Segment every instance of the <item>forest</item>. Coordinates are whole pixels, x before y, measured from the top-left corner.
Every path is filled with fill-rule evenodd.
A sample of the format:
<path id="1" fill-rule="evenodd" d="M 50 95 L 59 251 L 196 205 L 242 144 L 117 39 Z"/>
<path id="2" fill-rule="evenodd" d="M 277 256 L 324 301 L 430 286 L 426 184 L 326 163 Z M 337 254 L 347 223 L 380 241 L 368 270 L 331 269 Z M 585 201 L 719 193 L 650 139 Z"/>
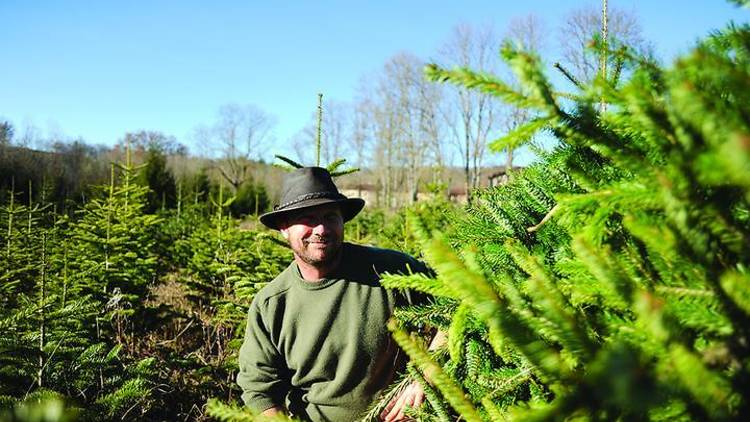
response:
<path id="1" fill-rule="evenodd" d="M 750 25 L 730 23 L 699 40 L 691 50 L 667 65 L 656 60 L 644 42 L 613 23 L 609 35 L 606 7 L 580 51 L 581 61 L 549 64 L 537 53 L 532 22 L 482 52 L 496 54 L 508 71 L 482 67 L 481 62 L 449 63 L 409 61 L 408 72 L 395 61 L 388 65 L 399 78 L 382 80 L 392 88 L 353 107 L 352 132 L 336 134 L 336 107 L 322 101 L 299 147 L 298 161 L 344 170 L 337 183 L 355 196 L 372 189 L 367 209 L 344 227 L 346 240 L 400 250 L 419 258 L 435 270 L 437 277 L 389 275 L 382 280 L 386 288 L 418 290 L 432 297 L 428 304 L 397 309 L 387 328 L 411 360 L 406 372 L 361 419 L 376 420 L 388 399 L 416 379 L 426 392 L 426 404 L 408 412 L 417 421 L 584 420 L 747 420 L 750 414 Z M 256 218 L 275 203 L 286 157 L 269 164 L 252 156 L 269 124 L 260 110 L 227 106 L 216 125 L 197 132 L 222 148 L 219 155 L 192 155 L 173 138 L 151 130 L 129 133 L 114 147 L 99 147 L 80 142 L 57 143 L 44 150 L 30 149 L 9 121 L 0 125 L 0 421 L 119 420 L 263 420 L 242 408 L 235 379 L 246 314 L 253 295 L 288 265 L 293 255 L 281 236 L 263 227 Z M 471 105 L 471 118 L 451 126 L 438 105 L 452 96 L 456 104 Z M 461 165 L 445 162 L 441 139 L 454 137 Z M 436 328 L 448 334 L 445 347 L 428 352 L 428 333 Z M 531 151 L 536 159 L 522 168 L 514 165 L 513 151 Z M 504 154 L 505 162 L 491 169 L 483 154 Z M 487 176 L 503 173 L 501 183 L 489 183 Z M 476 119 L 473 112 L 488 112 L 486 120 Z M 342 136 L 355 143 L 343 149 Z"/>

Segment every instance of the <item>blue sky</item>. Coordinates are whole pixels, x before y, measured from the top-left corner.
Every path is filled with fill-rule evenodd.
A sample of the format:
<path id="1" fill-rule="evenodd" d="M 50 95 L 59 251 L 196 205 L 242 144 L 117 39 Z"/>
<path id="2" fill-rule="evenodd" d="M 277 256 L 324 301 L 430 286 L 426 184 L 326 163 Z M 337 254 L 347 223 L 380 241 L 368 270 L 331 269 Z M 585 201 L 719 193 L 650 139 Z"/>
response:
<path id="1" fill-rule="evenodd" d="M 318 91 L 328 98 L 347 102 L 354 97 L 359 80 L 378 71 L 389 57 L 406 50 L 426 59 L 434 56 L 457 23 L 494 24 L 501 32 L 510 19 L 534 12 L 549 26 L 551 45 L 566 13 L 589 2 L 564 0 L 482 1 L 303 1 L 44 1 L 0 0 L 0 117 L 12 121 L 19 131 L 29 123 L 39 128 L 41 136 L 62 135 L 68 138 L 80 137 L 90 142 L 111 145 L 130 130 L 159 130 L 192 147 L 191 134 L 196 125 L 213 123 L 219 106 L 229 103 L 254 104 L 276 117 L 275 144 L 267 154 L 286 153 L 288 139 L 304 127 L 316 105 Z M 664 60 L 688 49 L 697 38 L 731 20 L 747 23 L 750 12 L 720 0 L 681 1 L 665 0 L 609 0 L 610 5 L 637 13 L 646 39 L 651 40 Z"/>

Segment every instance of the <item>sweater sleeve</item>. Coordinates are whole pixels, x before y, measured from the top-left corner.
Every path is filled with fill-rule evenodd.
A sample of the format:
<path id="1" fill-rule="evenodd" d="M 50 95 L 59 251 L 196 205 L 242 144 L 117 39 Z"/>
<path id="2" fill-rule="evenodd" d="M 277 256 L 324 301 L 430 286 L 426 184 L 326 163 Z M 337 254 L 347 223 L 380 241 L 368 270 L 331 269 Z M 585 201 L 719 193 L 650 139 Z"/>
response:
<path id="1" fill-rule="evenodd" d="M 237 381 L 242 390 L 242 399 L 248 407 L 259 413 L 274 406 L 284 407 L 285 398 L 289 389 L 288 382 L 284 379 L 286 364 L 271 340 L 270 331 L 264 321 L 258 300 L 254 300 L 250 306 L 244 340 L 239 352 L 239 370 Z"/>

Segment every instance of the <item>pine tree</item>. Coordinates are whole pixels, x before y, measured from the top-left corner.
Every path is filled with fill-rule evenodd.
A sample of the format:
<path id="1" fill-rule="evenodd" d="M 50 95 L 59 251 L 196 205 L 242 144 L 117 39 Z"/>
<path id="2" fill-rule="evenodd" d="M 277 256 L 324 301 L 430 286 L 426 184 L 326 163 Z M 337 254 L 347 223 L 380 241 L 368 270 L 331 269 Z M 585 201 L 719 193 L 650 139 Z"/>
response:
<path id="1" fill-rule="evenodd" d="M 180 259 L 185 259 L 184 267 L 178 274 L 179 283 L 186 293 L 189 312 L 180 311 L 181 317 L 193 324 L 188 347 L 192 348 L 189 358 L 182 361 L 180 370 L 198 382 L 198 387 L 193 387 L 189 393 L 204 401 L 220 393 L 231 400 L 237 390 L 235 379 L 237 368 L 237 355 L 242 339 L 247 311 L 254 294 L 277 275 L 290 260 L 290 250 L 278 244 L 276 239 L 267 231 L 255 231 L 240 229 L 238 221 L 231 218 L 228 209 L 234 201 L 234 197 L 225 198 L 224 189 L 221 185 L 212 201 L 213 214 L 207 219 L 196 219 L 192 229 L 183 233 L 174 243 Z"/>
<path id="2" fill-rule="evenodd" d="M 119 344 L 125 343 L 130 318 L 137 311 L 150 283 L 154 282 L 157 259 L 153 251 L 154 243 L 153 234 L 160 220 L 157 216 L 144 214 L 145 198 L 148 188 L 133 183 L 138 171 L 128 160 L 125 165 L 112 165 L 110 185 L 99 187 L 101 197 L 90 200 L 78 213 L 79 217 L 70 227 L 71 244 L 69 270 L 71 277 L 71 291 L 78 295 L 90 295 L 102 305 L 100 321 L 93 325 L 99 325 L 96 336 L 103 337 L 102 331 L 110 329 L 100 325 L 109 321 Z M 115 168 L 120 169 L 120 184 L 115 179 Z"/>
<path id="3" fill-rule="evenodd" d="M 449 332 L 448 350 L 431 357 L 404 330 L 410 328 L 407 320 L 391 326 L 395 337 L 419 368 L 434 370 L 433 383 L 455 414 L 467 420 L 632 419 L 685 419 L 740 420 L 748 418 L 750 282 L 747 272 L 750 243 L 750 119 L 750 27 L 742 24 L 714 34 L 668 70 L 619 50 L 631 72 L 627 81 L 616 83 L 614 75 L 603 75 L 576 94 L 561 94 L 550 86 L 535 55 L 506 47 L 503 52 L 525 87 L 517 92 L 492 76 L 465 69 L 445 70 L 432 65 L 427 74 L 433 78 L 488 92 L 507 102 L 530 108 L 537 118 L 506 136 L 498 145 L 518 144 L 544 128 L 561 142 L 537 164 L 514 176 L 508 185 L 483 191 L 448 238 L 426 228 L 419 218 L 412 218 L 412 227 L 418 228 L 427 260 L 439 274 L 435 280 L 415 276 L 387 278 L 386 285 L 398 288 L 414 288 L 437 296 L 434 304 L 411 314 L 430 315 L 430 307 L 449 312 L 449 318 L 426 319 Z M 437 405 L 430 412 L 438 418 Z"/>
<path id="4" fill-rule="evenodd" d="M 146 316 L 143 302 L 149 287 L 157 277 L 156 270 L 157 259 L 154 249 L 154 233 L 160 220 L 157 216 L 143 213 L 148 189 L 135 183 L 139 170 L 131 164 L 129 157 L 124 165 L 112 165 L 110 183 L 98 188 L 99 196 L 89 201 L 73 220 L 64 220 L 67 242 L 57 255 L 65 288 L 62 303 L 76 299 L 85 301 L 92 310 L 84 320 L 76 321 L 76 348 L 79 356 L 69 361 L 68 379 L 72 395 L 89 403 L 87 411 L 102 412 L 109 417 L 122 416 L 127 412 L 145 412 L 149 409 L 150 385 L 154 361 L 150 358 L 133 363 L 128 356 L 132 355 L 139 341 L 138 330 Z"/>
<path id="5" fill-rule="evenodd" d="M 151 214 L 161 210 L 175 208 L 177 199 L 177 187 L 174 176 L 171 171 L 167 168 L 167 158 L 162 148 L 157 145 L 150 145 L 147 151 L 144 166 L 138 177 L 140 184 L 149 188 L 146 194 L 146 203 L 144 207 L 144 212 Z"/>
<path id="6" fill-rule="evenodd" d="M 0 378 L 0 395 L 11 395 L 21 394 L 24 388 L 32 388 L 40 377 L 35 373 L 40 367 L 36 358 L 42 356 L 38 352 L 38 345 L 34 340 L 40 333 L 29 326 L 28 322 L 43 309 L 34 294 L 41 266 L 36 257 L 41 248 L 37 238 L 39 234 L 39 207 L 17 203 L 17 192 L 14 185 L 9 192 L 8 202 L 0 210 L 0 229 L 2 233 L 2 252 L 0 256 L 0 322 L 2 329 L 0 340 Z"/>
<path id="7" fill-rule="evenodd" d="M 251 178 L 241 185 L 235 194 L 233 202 L 229 205 L 229 209 L 233 217 L 242 217 L 252 215 L 257 216 L 268 209 L 269 205 L 269 199 L 268 194 L 264 186 L 259 183 L 255 183 Z"/>
<path id="8" fill-rule="evenodd" d="M 102 340 L 96 342 L 89 329 L 97 314 L 97 303 L 89 296 L 76 294 L 72 289 L 69 270 L 68 241 L 64 234 L 67 228 L 67 221 L 56 214 L 52 208 L 44 203 L 45 193 L 41 194 L 42 204 L 16 205 L 13 192 L 9 201 L 2 211 L 5 223 L 4 232 L 7 236 L 2 263 L 5 301 L 0 319 L 3 333 L 0 343 L 2 351 L 0 362 L 0 408 L 13 407 L 15 415 L 32 414 L 40 409 L 60 409 L 64 402 L 75 407 L 76 403 L 88 408 L 80 415 L 103 415 L 114 416 L 143 399 L 147 390 L 143 388 L 133 389 L 132 382 L 144 383 L 145 379 L 138 376 L 128 379 L 118 361 L 119 346 L 110 349 Z M 61 417 L 69 413 L 60 411 Z"/>

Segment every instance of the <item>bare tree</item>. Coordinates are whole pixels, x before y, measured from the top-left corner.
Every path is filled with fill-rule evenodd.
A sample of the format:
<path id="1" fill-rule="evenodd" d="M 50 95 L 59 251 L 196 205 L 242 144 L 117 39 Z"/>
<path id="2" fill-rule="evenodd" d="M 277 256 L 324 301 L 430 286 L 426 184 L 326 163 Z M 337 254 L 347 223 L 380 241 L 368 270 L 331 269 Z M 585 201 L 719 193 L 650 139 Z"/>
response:
<path id="1" fill-rule="evenodd" d="M 488 139 L 496 119 L 497 107 L 490 95 L 460 87 L 451 91 L 448 101 L 444 102 L 443 115 L 452 135 L 453 140 L 461 155 L 463 166 L 467 199 L 471 202 L 471 190 L 480 186 L 480 173 L 484 158 Z M 497 72 L 499 42 L 492 27 L 488 26 L 479 28 L 463 24 L 454 28 L 453 34 L 440 51 L 445 67 L 457 66 L 469 68 L 483 72 Z"/>
<path id="2" fill-rule="evenodd" d="M 252 160 L 260 160 L 264 145 L 270 138 L 272 129 L 275 123 L 273 117 L 254 105 L 226 104 L 219 109 L 218 118 L 214 125 L 209 127 L 203 126 L 196 127 L 194 134 L 198 142 L 220 152 L 220 157 L 215 166 L 224 179 L 237 190 L 250 176 Z"/>
<path id="3" fill-rule="evenodd" d="M 372 92 L 364 95 L 365 100 L 359 102 L 359 140 L 368 139 L 365 130 L 369 131 L 372 142 L 372 159 L 379 182 L 381 197 L 388 206 L 398 206 L 402 200 L 417 201 L 423 169 L 432 163 L 433 159 L 442 160 L 442 156 L 435 156 L 435 144 L 440 142 L 441 138 L 438 105 L 440 98 L 440 87 L 427 81 L 423 73 L 424 61 L 409 53 L 400 53 L 389 59 L 376 79 L 377 83 L 373 88 Z M 364 124 L 366 114 L 369 125 Z"/>
<path id="4" fill-rule="evenodd" d="M 16 136 L 15 141 L 17 145 L 32 149 L 37 148 L 43 144 L 42 135 L 41 131 L 30 119 L 25 120 L 20 132 L 16 132 Z"/>
<path id="5" fill-rule="evenodd" d="M 361 169 L 370 166 L 368 161 L 370 149 L 372 142 L 372 135 L 373 127 L 371 113 L 373 105 L 369 95 L 366 94 L 358 100 L 352 111 L 351 130 L 351 135 L 347 138 L 349 145 L 349 149 L 353 157 L 355 166 Z M 358 196 L 362 197 L 362 191 L 363 185 L 362 176 L 363 172 L 361 171 L 356 173 L 357 180 Z"/>
<path id="6" fill-rule="evenodd" d="M 315 145 L 316 129 L 313 123 L 309 123 L 302 129 L 297 132 L 291 137 L 290 142 L 296 155 L 296 161 L 303 164 L 308 165 L 314 164 L 315 156 Z"/>
<path id="7" fill-rule="evenodd" d="M 124 136 L 118 140 L 114 146 L 108 153 L 110 161 L 124 161 L 129 159 L 131 163 L 140 164 L 145 161 L 149 150 L 153 151 L 157 150 L 168 156 L 187 155 L 187 147 L 177 141 L 174 136 L 169 136 L 159 131 L 147 130 L 140 130 L 133 132 L 126 132 Z M 53 145 L 61 141 L 52 141 Z"/>
<path id="8" fill-rule="evenodd" d="M 594 37 L 602 32 L 602 10 L 596 6 L 590 5 L 572 11 L 565 20 L 559 31 L 559 42 L 561 49 L 561 62 L 580 82 L 586 82 L 592 80 L 599 70 L 601 65 L 600 56 L 589 48 Z M 651 54 L 652 47 L 642 36 L 642 31 L 639 21 L 634 13 L 609 6 L 607 10 L 607 32 L 608 44 L 613 45 L 611 41 L 628 46 L 640 54 Z"/>
<path id="9" fill-rule="evenodd" d="M 417 196 L 419 172 L 425 155 L 425 149 L 423 140 L 420 136 L 418 122 L 420 112 L 418 104 L 419 99 L 415 91 L 421 71 L 420 61 L 412 55 L 406 53 L 402 53 L 395 56 L 386 63 L 385 70 L 385 81 L 389 85 L 394 107 L 389 111 L 395 113 L 395 129 L 396 153 L 395 160 L 406 181 L 407 189 L 414 202 Z"/>
<path id="10" fill-rule="evenodd" d="M 526 51 L 533 51 L 538 53 L 542 52 L 547 42 L 546 37 L 547 31 L 544 30 L 545 25 L 541 18 L 534 14 L 529 14 L 524 16 L 518 17 L 511 19 L 505 32 L 505 39 L 514 43 Z"/>
<path id="11" fill-rule="evenodd" d="M 347 144 L 346 139 L 350 136 L 351 116 L 351 104 L 331 100 L 324 102 L 323 107 L 321 145 L 321 157 L 327 164 L 337 159 L 345 158 Z"/>
<path id="12" fill-rule="evenodd" d="M 546 43 L 544 25 L 540 18 L 532 14 L 512 19 L 507 28 L 504 35 L 505 39 L 525 51 L 540 53 L 543 50 Z M 519 126 L 528 122 L 532 117 L 528 108 L 525 108 L 514 105 L 504 105 L 502 108 L 502 128 L 507 132 L 514 130 Z M 513 168 L 514 150 L 509 148 L 506 152 L 506 172 Z M 520 89 L 520 85 L 513 75 L 506 75 L 510 85 Z"/>
<path id="13" fill-rule="evenodd" d="M 373 162 L 378 178 L 378 182 L 380 186 L 379 203 L 391 207 L 396 207 L 394 190 L 398 183 L 398 133 L 399 117 L 396 111 L 398 100 L 397 96 L 393 91 L 391 82 L 386 76 L 381 75 L 377 85 L 371 109 L 373 129 L 373 137 L 375 141 L 373 155 Z"/>
<path id="14" fill-rule="evenodd" d="M 187 147 L 177 141 L 175 137 L 166 135 L 162 132 L 156 131 L 141 130 L 134 132 L 127 132 L 123 138 L 118 143 L 115 148 L 124 148 L 125 144 L 129 144 L 130 148 L 135 151 L 138 150 L 144 151 L 150 148 L 158 149 L 168 155 L 187 155 Z"/>

